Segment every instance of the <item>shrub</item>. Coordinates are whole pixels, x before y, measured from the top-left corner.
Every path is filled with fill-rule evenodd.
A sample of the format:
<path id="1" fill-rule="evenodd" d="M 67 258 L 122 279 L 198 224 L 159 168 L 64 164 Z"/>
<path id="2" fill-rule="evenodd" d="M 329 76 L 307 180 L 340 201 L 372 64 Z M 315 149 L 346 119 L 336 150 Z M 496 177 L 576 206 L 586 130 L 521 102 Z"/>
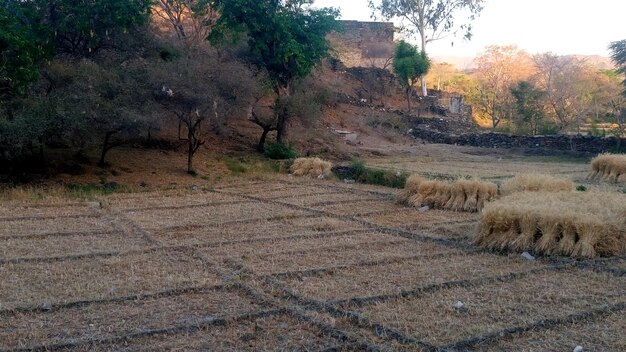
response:
<path id="1" fill-rule="evenodd" d="M 359 183 L 378 185 L 395 188 L 403 188 L 408 177 L 408 173 L 400 172 L 370 168 L 366 167 L 362 160 L 354 160 L 351 165 L 351 171 L 348 176 Z"/>
<path id="2" fill-rule="evenodd" d="M 290 146 L 285 144 L 279 143 L 268 143 L 265 148 L 264 155 L 269 158 L 274 160 L 289 159 L 294 159 L 297 155 L 296 151 Z"/>

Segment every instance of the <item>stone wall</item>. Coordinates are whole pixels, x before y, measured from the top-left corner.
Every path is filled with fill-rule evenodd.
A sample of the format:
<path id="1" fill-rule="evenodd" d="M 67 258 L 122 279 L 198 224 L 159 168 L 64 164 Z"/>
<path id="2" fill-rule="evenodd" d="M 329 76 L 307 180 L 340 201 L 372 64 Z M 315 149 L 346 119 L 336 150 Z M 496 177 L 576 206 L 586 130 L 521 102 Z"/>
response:
<path id="1" fill-rule="evenodd" d="M 572 151 L 593 154 L 597 154 L 609 151 L 615 149 L 618 144 L 618 138 L 614 137 L 604 138 L 599 137 L 583 136 L 552 135 L 548 136 L 521 136 L 498 133 L 470 133 L 459 135 L 448 134 L 430 129 L 420 128 L 415 128 L 410 131 L 412 136 L 432 143 L 449 144 L 491 148 L 518 148 L 542 150 Z M 626 149 L 626 138 L 621 138 L 621 145 L 622 149 Z"/>
<path id="2" fill-rule="evenodd" d="M 339 60 L 347 67 L 384 67 L 385 65 L 393 55 L 394 45 L 393 41 L 394 37 L 394 23 L 377 22 L 341 21 L 345 30 L 339 32 L 331 33 L 328 37 L 334 49 Z"/>

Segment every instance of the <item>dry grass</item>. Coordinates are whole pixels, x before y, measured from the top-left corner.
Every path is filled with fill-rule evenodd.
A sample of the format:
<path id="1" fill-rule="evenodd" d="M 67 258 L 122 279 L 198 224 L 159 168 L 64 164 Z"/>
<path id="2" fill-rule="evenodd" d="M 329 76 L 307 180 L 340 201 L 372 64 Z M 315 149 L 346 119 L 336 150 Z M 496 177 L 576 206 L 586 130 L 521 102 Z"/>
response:
<path id="1" fill-rule="evenodd" d="M 326 178 L 330 176 L 331 174 L 332 163 L 328 162 L 316 157 L 311 158 L 299 158 L 295 159 L 291 167 L 291 171 L 294 176 L 304 176 L 314 178 Z"/>
<path id="2" fill-rule="evenodd" d="M 4 238 L 0 237 L 0 259 L 4 260 L 14 258 L 60 257 L 64 256 L 103 252 L 120 252 L 148 247 L 152 244 L 147 240 L 139 236 L 122 233 L 100 233 L 98 234 L 82 234 L 63 236 L 47 236 L 39 238 Z"/>
<path id="3" fill-rule="evenodd" d="M 591 161 L 592 170 L 587 179 L 596 180 L 600 180 L 612 182 L 619 182 L 626 181 L 626 155 L 620 154 L 600 154 Z"/>
<path id="4" fill-rule="evenodd" d="M 376 212 L 397 211 L 403 208 L 389 201 L 377 200 L 363 201 L 365 200 L 355 200 L 355 202 L 326 205 L 315 206 L 314 209 L 328 212 L 339 216 L 348 215 L 354 215 L 367 214 L 372 212 Z"/>
<path id="5" fill-rule="evenodd" d="M 182 251 L 157 251 L 141 254 L 107 258 L 90 258 L 50 263 L 24 263 L 0 265 L 0 295 L 1 309 L 9 309 L 20 307 L 40 306 L 44 303 L 59 303 L 90 299 L 99 299 L 123 296 L 131 294 L 147 293 L 190 286 L 210 284 L 215 285 L 221 283 L 217 276 L 207 271 L 203 262 Z"/>
<path id="6" fill-rule="evenodd" d="M 440 257 L 432 258 L 424 257 L 404 260 L 397 262 L 372 266 L 357 266 L 339 269 L 323 274 L 311 277 L 293 278 L 284 280 L 288 287 L 292 287 L 298 293 L 308 297 L 324 300 L 339 300 L 355 297 L 363 297 L 397 293 L 403 290 L 407 290 L 448 281 L 503 275 L 513 271 L 521 271 L 542 266 L 537 263 L 529 263 L 517 257 L 500 257 L 482 254 L 474 255 L 465 255 L 457 253 L 453 253 Z"/>
<path id="7" fill-rule="evenodd" d="M 564 327 L 541 331 L 532 331 L 516 335 L 511 339 L 507 339 L 491 346 L 484 346 L 486 351 L 568 351 L 573 350 L 575 346 L 580 345 L 587 351 L 599 352 L 610 351 L 626 351 L 626 340 L 623 334 L 615 332 L 622 332 L 626 331 L 626 320 L 623 312 L 617 312 L 593 322 L 578 322 L 572 323 Z"/>
<path id="8" fill-rule="evenodd" d="M 60 218 L 29 219 L 15 220 L 0 220 L 0 237 L 5 236 L 30 235 L 38 235 L 60 233 L 72 233 L 79 232 L 84 233 L 109 231 L 113 230 L 112 224 L 107 222 L 102 219 L 96 217 Z"/>
<path id="9" fill-rule="evenodd" d="M 503 196 L 509 195 L 513 193 L 529 191 L 530 192 L 550 192 L 573 191 L 576 189 L 576 185 L 572 181 L 548 175 L 536 174 L 522 174 L 506 181 L 502 185 L 500 191 Z"/>
<path id="10" fill-rule="evenodd" d="M 541 253 L 581 257 L 607 256 L 626 254 L 626 195 L 594 192 L 541 193 L 526 192 L 513 195 L 492 203 L 486 207 L 481 215 L 480 225 L 475 240 L 477 244 L 492 249 L 529 250 Z"/>
<path id="11" fill-rule="evenodd" d="M 305 195 L 295 196 L 285 199 L 279 199 L 283 202 L 300 206 L 312 207 L 327 203 L 344 202 L 349 205 L 352 201 L 356 202 L 364 200 L 370 200 L 380 198 L 375 195 L 362 195 L 337 191 L 338 190 L 333 191 L 329 190 L 328 193 L 313 195 Z"/>
<path id="12" fill-rule="evenodd" d="M 199 292 L 170 296 L 115 302 L 104 304 L 92 304 L 51 311 L 44 314 L 33 312 L 19 312 L 12 315 L 10 319 L 0 319 L 0 349 L 21 348 L 58 343 L 71 339 L 81 340 L 107 338 L 134 333 L 150 329 L 162 329 L 178 324 L 191 324 L 208 316 L 221 317 L 233 316 L 257 310 L 261 308 L 248 297 L 232 290 L 208 290 Z"/>
<path id="13" fill-rule="evenodd" d="M 509 327 L 524 326 L 540 319 L 562 317 L 614 303 L 613 299 L 624 295 L 624 282 L 609 275 L 571 270 L 563 272 L 547 272 L 508 282 L 495 282 L 474 287 L 458 287 L 441 290 L 433 293 L 425 293 L 419 297 L 386 301 L 382 303 L 375 303 L 357 310 L 376 321 L 433 344 L 441 345 L 454 343 L 471 337 L 494 332 Z M 465 304 L 466 311 L 457 312 L 452 305 L 460 300 Z"/>
<path id="14" fill-rule="evenodd" d="M 291 218 L 269 221 L 264 219 L 250 223 L 232 224 L 220 224 L 204 226 L 186 226 L 175 228 L 158 229 L 154 231 L 154 236 L 170 245 L 189 245 L 194 246 L 223 241 L 252 240 L 261 238 L 274 239 L 298 235 L 316 235 L 330 232 L 363 229 L 363 226 L 354 223 L 327 217 L 313 217 L 311 218 Z M 256 245 L 263 246 L 261 243 Z"/>
<path id="15" fill-rule="evenodd" d="M 372 234 L 372 240 L 377 238 L 381 240 L 368 243 L 361 243 L 348 248 L 344 247 L 334 247 L 316 248 L 303 252 L 290 252 L 241 258 L 242 262 L 259 274 L 267 274 L 316 268 L 326 268 L 354 264 L 367 261 L 373 261 L 412 256 L 442 253 L 454 253 L 455 251 L 443 246 L 424 243 L 417 243 L 413 241 L 400 239 L 381 234 Z"/>
<path id="16" fill-rule="evenodd" d="M 226 324 L 187 333 L 160 335 L 150 338 L 138 338 L 128 342 L 111 345 L 89 347 L 84 349 L 90 351 L 171 351 L 176 350 L 195 351 L 321 351 L 341 345 L 342 341 L 326 335 L 316 326 L 289 316 L 277 316 L 230 322 Z"/>
<path id="17" fill-rule="evenodd" d="M 460 179 L 451 183 L 446 181 L 430 180 L 412 176 L 398 199 L 402 203 L 410 206 L 417 207 L 427 206 L 431 208 L 458 211 L 474 212 L 483 208 L 486 203 L 494 199 L 497 195 L 497 186 L 495 183 L 476 180 L 470 180 Z"/>

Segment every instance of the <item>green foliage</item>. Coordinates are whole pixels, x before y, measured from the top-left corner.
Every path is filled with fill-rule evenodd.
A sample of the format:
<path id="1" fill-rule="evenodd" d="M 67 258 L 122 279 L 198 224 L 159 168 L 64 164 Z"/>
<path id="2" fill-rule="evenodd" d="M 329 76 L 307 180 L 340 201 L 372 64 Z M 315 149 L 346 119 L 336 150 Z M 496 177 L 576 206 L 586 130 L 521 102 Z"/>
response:
<path id="1" fill-rule="evenodd" d="M 237 160 L 232 158 L 225 158 L 224 161 L 227 167 L 232 173 L 237 174 L 242 174 L 246 172 L 247 170 L 246 166 Z"/>
<path id="2" fill-rule="evenodd" d="M 531 83 L 526 81 L 523 81 L 518 83 L 516 87 L 511 87 L 511 93 L 515 99 L 515 104 L 517 115 L 517 124 L 529 129 L 531 135 L 535 135 L 539 133 L 539 128 L 542 121 L 545 117 L 542 100 L 545 94 L 545 92 L 537 88 Z"/>
<path id="3" fill-rule="evenodd" d="M 277 160 L 288 159 L 293 159 L 297 157 L 297 153 L 291 146 L 281 143 L 268 143 L 265 147 L 264 155 L 269 158 Z"/>
<path id="4" fill-rule="evenodd" d="M 220 42 L 230 35 L 239 34 L 247 37 L 249 48 L 249 59 L 258 69 L 266 71 L 271 80 L 276 91 L 287 88 L 296 80 L 301 79 L 309 75 L 313 67 L 329 54 L 330 46 L 325 36 L 332 31 L 339 29 L 339 24 L 336 20 L 339 14 L 336 10 L 330 8 L 316 9 L 310 8 L 311 0 L 297 0 L 285 2 L 276 0 L 268 1 L 246 0 L 222 0 L 217 2 L 220 8 L 221 16 L 210 37 L 213 42 Z"/>
<path id="5" fill-rule="evenodd" d="M 587 187 L 583 185 L 578 185 L 576 188 L 576 190 L 580 192 L 584 192 L 587 191 Z"/>
<path id="6" fill-rule="evenodd" d="M 411 88 L 416 81 L 418 77 L 426 74 L 430 67 L 430 61 L 424 51 L 418 52 L 417 47 L 414 46 L 404 41 L 400 41 L 396 47 L 394 54 L 393 67 L 394 72 L 403 86 L 407 89 Z"/>
<path id="7" fill-rule="evenodd" d="M 353 179 L 358 183 L 378 185 L 394 188 L 403 188 L 409 175 L 404 172 L 394 172 L 386 170 L 376 169 L 367 167 L 362 160 L 354 160 L 351 165 L 351 172 L 347 176 Z"/>
<path id="8" fill-rule="evenodd" d="M 101 184 L 95 184 L 91 183 L 87 184 L 83 184 L 73 183 L 66 185 L 66 190 L 69 196 L 76 197 L 76 198 L 93 199 L 97 196 L 104 195 L 127 192 L 129 188 L 116 182 L 108 182 Z"/>
<path id="9" fill-rule="evenodd" d="M 611 58 L 616 65 L 620 73 L 626 74 L 626 40 L 622 40 L 613 42 L 608 46 L 611 52 Z M 624 81 L 625 86 L 626 85 L 626 81 Z"/>

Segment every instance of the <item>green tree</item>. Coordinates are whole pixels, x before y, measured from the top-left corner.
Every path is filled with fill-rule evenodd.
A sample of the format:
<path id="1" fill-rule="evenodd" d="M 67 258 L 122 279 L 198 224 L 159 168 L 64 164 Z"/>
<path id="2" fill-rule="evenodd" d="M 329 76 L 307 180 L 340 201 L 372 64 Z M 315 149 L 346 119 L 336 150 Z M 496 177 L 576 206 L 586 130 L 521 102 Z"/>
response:
<path id="1" fill-rule="evenodd" d="M 624 40 L 612 42 L 609 46 L 611 53 L 611 57 L 612 61 L 616 64 L 618 71 L 623 74 L 626 74 L 626 39 Z M 626 87 L 626 80 L 624 80 L 623 83 Z M 626 95 L 626 90 L 625 93 Z"/>
<path id="2" fill-rule="evenodd" d="M 394 54 L 393 67 L 394 72 L 397 76 L 400 82 L 405 89 L 408 107 L 408 111 L 411 112 L 411 96 L 413 92 L 413 87 L 419 77 L 424 76 L 428 71 L 430 66 L 430 62 L 424 51 L 419 52 L 416 47 L 404 41 L 400 41 L 396 47 Z"/>
<path id="3" fill-rule="evenodd" d="M 520 81 L 516 86 L 511 88 L 511 93 L 515 99 L 516 112 L 518 116 L 517 126 L 523 124 L 530 129 L 530 133 L 534 135 L 538 134 L 542 122 L 545 116 L 543 104 L 543 99 L 545 95 L 545 92 L 535 87 L 531 82 L 525 81 Z"/>
<path id="4" fill-rule="evenodd" d="M 442 39 L 447 36 L 450 32 L 455 32 L 456 27 L 456 17 L 460 14 L 466 14 L 468 23 L 461 24 L 458 29 L 462 31 L 466 39 L 470 39 L 472 34 L 471 22 L 479 15 L 483 8 L 484 0 L 382 0 L 379 5 L 372 0 L 369 0 L 369 7 L 387 20 L 397 19 L 412 27 L 409 31 L 418 35 L 421 41 L 421 49 L 426 52 L 427 43 Z M 425 76 L 422 76 L 422 95 L 427 96 Z"/>
<path id="5" fill-rule="evenodd" d="M 285 137 L 288 121 L 292 116 L 287 112 L 290 110 L 280 108 L 293 92 L 297 83 L 310 74 L 313 68 L 329 55 L 330 45 L 326 39 L 327 33 L 340 28 L 336 19 L 339 14 L 337 10 L 329 8 L 317 9 L 311 8 L 312 0 L 294 0 L 290 1 L 272 0 L 265 1 L 251 0 L 222 0 L 218 2 L 221 15 L 210 36 L 210 40 L 219 42 L 227 38 L 243 37 L 247 39 L 249 49 L 248 56 L 250 63 L 267 76 L 275 95 L 277 142 L 282 143 Z"/>

